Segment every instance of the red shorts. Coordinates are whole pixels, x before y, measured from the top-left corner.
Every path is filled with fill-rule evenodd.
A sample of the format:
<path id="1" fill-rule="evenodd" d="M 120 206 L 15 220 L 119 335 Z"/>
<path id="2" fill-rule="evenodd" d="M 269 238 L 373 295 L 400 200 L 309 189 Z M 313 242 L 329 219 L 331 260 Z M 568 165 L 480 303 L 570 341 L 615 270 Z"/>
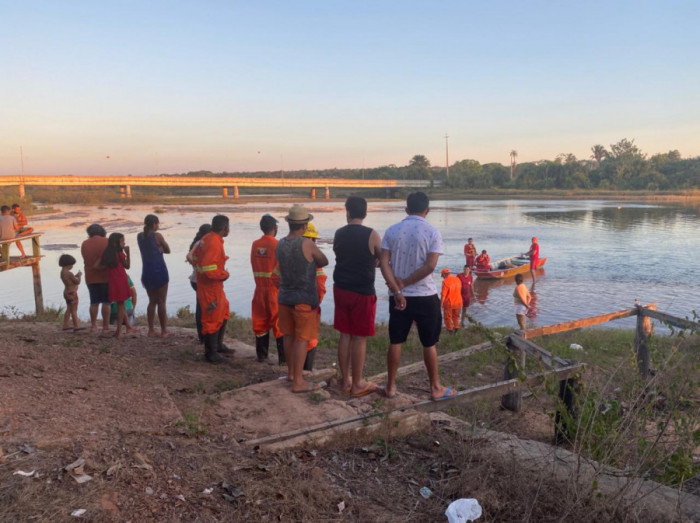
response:
<path id="1" fill-rule="evenodd" d="M 377 299 L 376 295 L 366 295 L 342 289 L 334 286 L 333 290 L 334 294 L 335 311 L 334 316 L 334 328 L 341 333 L 356 336 L 366 337 L 375 335 L 375 320 Z"/>

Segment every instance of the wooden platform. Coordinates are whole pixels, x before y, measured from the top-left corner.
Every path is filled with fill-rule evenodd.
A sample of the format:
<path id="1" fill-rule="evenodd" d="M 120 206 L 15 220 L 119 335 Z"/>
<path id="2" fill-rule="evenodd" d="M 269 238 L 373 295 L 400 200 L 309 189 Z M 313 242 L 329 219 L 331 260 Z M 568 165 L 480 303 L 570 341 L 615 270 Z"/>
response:
<path id="1" fill-rule="evenodd" d="M 35 300 L 35 306 L 37 314 L 43 313 L 43 294 L 41 282 L 40 265 L 40 261 L 42 257 L 40 247 L 40 237 L 43 233 L 39 232 L 12 239 L 0 241 L 0 272 L 23 267 L 31 267 L 33 276 L 33 284 Z M 22 242 L 26 253 L 26 241 L 31 241 L 31 254 L 23 258 L 19 256 L 10 256 L 10 248 L 17 249 L 12 245 L 18 241 Z"/>

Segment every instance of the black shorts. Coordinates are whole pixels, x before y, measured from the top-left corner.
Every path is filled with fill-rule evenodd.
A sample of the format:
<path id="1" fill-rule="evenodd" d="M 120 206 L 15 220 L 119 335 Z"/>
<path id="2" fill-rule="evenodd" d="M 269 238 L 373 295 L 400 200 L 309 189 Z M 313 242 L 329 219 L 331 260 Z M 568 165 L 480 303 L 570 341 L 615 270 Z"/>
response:
<path id="1" fill-rule="evenodd" d="M 389 301 L 389 335 L 391 344 L 405 343 L 412 325 L 416 323 L 420 340 L 423 347 L 430 347 L 436 345 L 439 340 L 442 323 L 440 300 L 437 295 L 421 297 L 406 297 L 406 308 L 402 311 L 395 309 L 395 302 L 392 296 Z"/>
<path id="2" fill-rule="evenodd" d="M 110 303 L 108 291 L 108 283 L 95 283 L 91 284 L 87 284 L 88 289 L 90 298 L 90 304 L 92 305 L 106 303 Z"/>

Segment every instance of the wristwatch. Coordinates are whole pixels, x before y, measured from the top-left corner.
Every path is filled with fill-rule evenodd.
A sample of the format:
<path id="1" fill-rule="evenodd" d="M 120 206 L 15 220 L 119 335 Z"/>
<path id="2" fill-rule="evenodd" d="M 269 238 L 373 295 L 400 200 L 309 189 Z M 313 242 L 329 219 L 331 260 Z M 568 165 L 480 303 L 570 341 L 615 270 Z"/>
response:
<path id="1" fill-rule="evenodd" d="M 397 289 L 393 294 L 395 295 L 399 295 L 402 294 L 402 290 L 401 289 Z"/>

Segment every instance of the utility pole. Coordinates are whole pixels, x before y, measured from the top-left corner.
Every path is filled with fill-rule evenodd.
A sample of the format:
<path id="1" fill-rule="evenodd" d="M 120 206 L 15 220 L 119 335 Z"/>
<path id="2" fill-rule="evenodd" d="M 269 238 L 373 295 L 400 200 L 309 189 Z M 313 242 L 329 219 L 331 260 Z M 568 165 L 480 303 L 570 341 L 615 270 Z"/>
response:
<path id="1" fill-rule="evenodd" d="M 449 150 L 448 141 L 449 137 L 447 133 L 446 133 L 444 137 L 445 138 L 446 150 L 446 180 L 450 179 L 449 178 Z"/>

